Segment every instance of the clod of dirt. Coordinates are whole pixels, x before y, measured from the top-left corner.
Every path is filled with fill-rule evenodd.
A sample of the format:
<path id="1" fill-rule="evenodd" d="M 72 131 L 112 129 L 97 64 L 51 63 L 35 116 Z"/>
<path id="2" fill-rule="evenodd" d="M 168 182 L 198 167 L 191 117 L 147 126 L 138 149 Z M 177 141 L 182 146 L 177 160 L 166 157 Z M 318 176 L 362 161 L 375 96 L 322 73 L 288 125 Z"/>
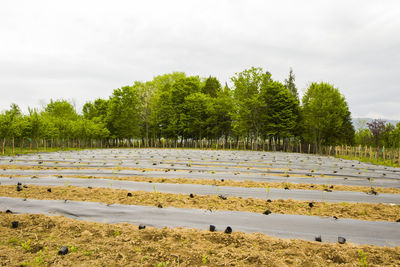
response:
<path id="1" fill-rule="evenodd" d="M 340 244 L 344 244 L 346 242 L 346 238 L 342 237 L 338 237 L 338 243 Z"/>
<path id="2" fill-rule="evenodd" d="M 330 189 L 333 189 L 335 187 L 332 185 L 331 184 Z"/>
<path id="3" fill-rule="evenodd" d="M 263 214 L 268 215 L 272 213 L 268 208 Z"/>
<path id="4" fill-rule="evenodd" d="M 132 193 L 130 192 L 128 192 L 127 195 L 128 197 L 132 197 Z"/>
<path id="5" fill-rule="evenodd" d="M 214 232 L 216 229 L 217 228 L 213 225 L 210 225 L 209 227 L 209 231 Z"/>
<path id="6" fill-rule="evenodd" d="M 228 234 L 232 233 L 232 229 L 229 225 L 225 230 L 224 232 Z"/>
<path id="7" fill-rule="evenodd" d="M 400 222 L 400 219 L 399 219 L 397 220 L 396 221 L 396 222 Z"/>
<path id="8" fill-rule="evenodd" d="M 323 242 L 322 241 L 321 235 L 315 237 L 315 241 L 319 242 Z"/>
<path id="9" fill-rule="evenodd" d="M 143 224 L 140 224 L 138 228 L 139 228 L 139 230 L 145 229 L 147 227 Z"/>
<path id="10" fill-rule="evenodd" d="M 61 248 L 58 252 L 58 255 L 66 255 L 68 252 L 68 247 L 64 246 L 62 247 Z"/>
<path id="11" fill-rule="evenodd" d="M 221 195 L 217 195 L 222 199 L 225 200 L 228 198 L 224 195 L 220 194 Z"/>
<path id="12" fill-rule="evenodd" d="M 19 224 L 19 222 L 18 221 L 14 221 L 11 223 L 11 227 L 13 228 L 17 228 Z"/>
<path id="13" fill-rule="evenodd" d="M 39 161 L 38 164 L 42 164 L 43 162 L 44 161 Z"/>
<path id="14" fill-rule="evenodd" d="M 156 206 L 159 208 L 163 208 L 162 204 L 160 203 Z"/>
<path id="15" fill-rule="evenodd" d="M 52 192 L 52 189 L 50 188 L 47 189 L 48 192 Z"/>
<path id="16" fill-rule="evenodd" d="M 311 208 L 315 206 L 314 205 L 311 201 L 309 204 L 310 209 Z"/>
<path id="17" fill-rule="evenodd" d="M 191 197 L 189 198 L 194 198 L 194 194 L 191 193 L 189 196 Z"/>
<path id="18" fill-rule="evenodd" d="M 152 183 L 151 179 L 149 182 L 150 183 Z"/>
<path id="19" fill-rule="evenodd" d="M 6 212 L 7 213 L 12 214 L 13 212 L 11 210 L 7 209 Z"/>

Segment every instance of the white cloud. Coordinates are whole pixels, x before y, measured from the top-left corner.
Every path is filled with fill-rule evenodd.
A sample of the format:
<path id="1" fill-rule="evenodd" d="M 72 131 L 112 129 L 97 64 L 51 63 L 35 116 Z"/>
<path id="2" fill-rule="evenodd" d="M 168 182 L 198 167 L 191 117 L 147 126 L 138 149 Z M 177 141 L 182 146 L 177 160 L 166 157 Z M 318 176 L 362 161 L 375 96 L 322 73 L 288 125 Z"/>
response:
<path id="1" fill-rule="evenodd" d="M 282 81 L 288 75 L 289 67 L 293 67 L 298 87 L 305 88 L 311 81 L 326 81 L 335 84 L 346 97 L 354 115 L 365 116 L 376 114 L 385 118 L 400 118 L 400 96 L 397 78 L 400 68 L 400 1 L 393 1 L 196 1 L 5 1 L 0 2 L 0 103 L 0 109 L 6 109 L 13 101 L 25 109 L 51 98 L 75 99 L 79 107 L 87 100 L 109 96 L 113 89 L 132 83 L 136 80 L 150 80 L 153 76 L 174 71 L 184 71 L 190 74 L 205 76 L 216 75 L 223 83 L 236 73 L 251 66 L 259 66 L 271 72 L 274 78 Z"/>

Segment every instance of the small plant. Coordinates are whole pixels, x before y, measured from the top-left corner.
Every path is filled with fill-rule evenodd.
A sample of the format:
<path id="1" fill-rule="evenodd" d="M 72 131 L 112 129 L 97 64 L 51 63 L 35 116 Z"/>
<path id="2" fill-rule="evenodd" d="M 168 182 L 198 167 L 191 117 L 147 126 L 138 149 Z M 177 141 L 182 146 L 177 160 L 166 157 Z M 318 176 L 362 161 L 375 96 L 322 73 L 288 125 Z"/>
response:
<path id="1" fill-rule="evenodd" d="M 368 178 L 368 179 L 370 183 L 370 187 L 373 188 L 373 178 L 371 177 L 372 178 Z"/>
<path id="2" fill-rule="evenodd" d="M 202 262 L 203 264 L 207 264 L 207 255 L 203 255 L 202 258 Z"/>
<path id="3" fill-rule="evenodd" d="M 8 243 L 11 244 L 16 245 L 20 243 L 20 241 L 16 238 L 12 238 L 8 240 Z"/>
<path id="4" fill-rule="evenodd" d="M 265 186 L 266 194 L 266 199 L 268 199 L 270 191 L 270 188 L 267 186 Z"/>
<path id="5" fill-rule="evenodd" d="M 31 241 L 32 240 L 27 240 L 29 241 L 23 242 L 21 244 L 22 248 L 26 251 L 30 251 L 31 249 L 30 245 Z"/>
<path id="6" fill-rule="evenodd" d="M 156 267 L 165 267 L 171 262 L 167 261 L 165 262 L 161 262 L 156 265 Z"/>
<path id="7" fill-rule="evenodd" d="M 115 230 L 114 232 L 114 236 L 116 237 L 122 234 L 120 232 L 119 230 Z"/>
<path id="8" fill-rule="evenodd" d="M 74 252 L 75 252 L 79 249 L 75 246 L 71 246 L 70 249 L 71 253 Z"/>
<path id="9" fill-rule="evenodd" d="M 361 266 L 366 267 L 368 266 L 367 259 L 367 253 L 365 253 L 361 248 L 359 251 L 358 249 L 359 261 Z"/>

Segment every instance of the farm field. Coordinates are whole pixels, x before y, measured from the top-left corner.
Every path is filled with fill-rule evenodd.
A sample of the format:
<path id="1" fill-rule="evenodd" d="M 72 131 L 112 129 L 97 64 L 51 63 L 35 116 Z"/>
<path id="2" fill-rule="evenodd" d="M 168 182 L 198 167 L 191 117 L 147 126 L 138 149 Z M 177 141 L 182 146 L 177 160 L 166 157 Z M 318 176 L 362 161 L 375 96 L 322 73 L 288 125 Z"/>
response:
<path id="1" fill-rule="evenodd" d="M 36 264 L 42 262 L 58 265 L 82 264 L 109 265 L 133 264 L 139 266 L 203 266 L 229 265 L 252 266 L 269 265 L 274 266 L 295 265 L 341 265 L 356 266 L 365 261 L 372 265 L 395 266 L 400 265 L 400 169 L 329 157 L 297 153 L 178 149 L 102 149 L 31 154 L 0 157 L 0 210 L 1 222 L 0 263 L 4 265 Z M 63 246 L 69 246 L 70 253 L 59 257 L 56 252 Z M 347 240 L 344 244 L 337 243 L 340 236 Z M 10 227 L 13 221 L 20 222 L 16 228 Z M 138 230 L 137 225 L 145 225 L 146 229 Z M 210 225 L 215 226 L 215 232 L 209 232 Z M 228 227 L 232 228 L 232 233 L 224 233 Z M 323 242 L 315 242 L 318 236 Z"/>

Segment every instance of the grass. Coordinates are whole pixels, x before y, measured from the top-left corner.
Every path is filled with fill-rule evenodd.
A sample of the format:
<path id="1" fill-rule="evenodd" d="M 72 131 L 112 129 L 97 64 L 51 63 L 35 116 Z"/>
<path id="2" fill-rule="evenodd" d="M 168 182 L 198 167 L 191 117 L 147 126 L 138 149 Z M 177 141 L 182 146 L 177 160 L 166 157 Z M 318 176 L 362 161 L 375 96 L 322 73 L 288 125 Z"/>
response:
<path id="1" fill-rule="evenodd" d="M 391 161 L 390 159 L 386 159 L 384 162 L 383 158 L 378 158 L 377 160 L 374 156 L 372 159 L 369 157 L 357 157 L 346 155 L 342 155 L 340 156 L 336 156 L 336 158 L 340 158 L 348 160 L 357 160 L 361 162 L 371 163 L 371 164 L 399 168 L 400 166 L 398 159 L 394 159 Z"/>
<path id="2" fill-rule="evenodd" d="M 45 149 L 42 147 L 35 149 L 24 148 L 22 149 L 18 147 L 15 148 L 13 153 L 11 147 L 7 147 L 6 146 L 4 155 L 3 155 L 0 150 L 0 156 L 10 156 L 20 154 L 26 154 L 43 153 L 43 152 L 47 153 L 61 151 L 73 151 L 86 150 L 91 148 L 84 148 L 86 149 L 81 148 L 53 147 L 54 148 L 46 147 L 46 149 Z"/>

